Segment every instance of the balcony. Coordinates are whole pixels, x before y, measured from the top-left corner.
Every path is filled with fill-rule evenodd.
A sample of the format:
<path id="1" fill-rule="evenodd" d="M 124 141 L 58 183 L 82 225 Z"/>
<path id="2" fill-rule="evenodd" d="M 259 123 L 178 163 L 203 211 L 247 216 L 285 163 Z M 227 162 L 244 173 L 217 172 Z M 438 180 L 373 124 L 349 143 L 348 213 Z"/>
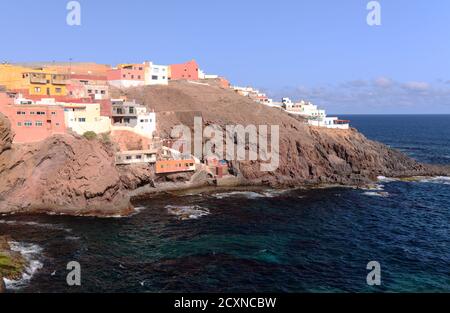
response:
<path id="1" fill-rule="evenodd" d="M 52 84 L 57 85 L 66 85 L 68 82 L 68 77 L 66 75 L 62 75 L 56 74 L 58 75 L 52 75 Z"/>
<path id="2" fill-rule="evenodd" d="M 35 84 L 47 84 L 46 74 L 34 73 L 30 73 L 29 75 L 30 83 Z"/>

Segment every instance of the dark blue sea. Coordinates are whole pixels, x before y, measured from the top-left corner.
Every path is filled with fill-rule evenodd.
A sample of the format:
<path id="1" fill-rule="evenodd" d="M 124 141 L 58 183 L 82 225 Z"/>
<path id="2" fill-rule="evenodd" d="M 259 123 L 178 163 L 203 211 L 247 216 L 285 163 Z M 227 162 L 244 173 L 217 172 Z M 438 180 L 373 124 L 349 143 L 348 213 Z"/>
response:
<path id="1" fill-rule="evenodd" d="M 375 190 L 362 190 L 343 188 L 308 190 L 246 190 L 234 192 L 222 190 L 179 195 L 166 195 L 136 203 L 140 211 L 132 217 L 103 219 L 50 216 L 13 216 L 0 218 L 0 233 L 13 236 L 15 249 L 22 251 L 30 261 L 29 272 L 20 282 L 7 282 L 12 291 L 23 292 L 450 292 L 450 178 L 436 177 L 412 182 L 382 179 Z M 450 164 L 450 116 L 343 116 L 369 138 L 383 142 L 423 162 Z M 66 264 L 75 260 L 81 264 L 82 287 L 69 287 L 66 283 Z M 365 268 L 370 261 L 380 262 L 381 270 L 381 286 L 368 286 L 366 278 L 369 271 Z"/>

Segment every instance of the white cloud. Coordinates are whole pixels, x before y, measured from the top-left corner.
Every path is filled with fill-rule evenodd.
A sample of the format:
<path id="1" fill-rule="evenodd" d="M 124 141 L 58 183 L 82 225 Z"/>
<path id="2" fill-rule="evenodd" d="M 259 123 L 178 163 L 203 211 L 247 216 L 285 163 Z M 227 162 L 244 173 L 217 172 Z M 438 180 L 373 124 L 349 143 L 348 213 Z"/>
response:
<path id="1" fill-rule="evenodd" d="M 404 87 L 411 90 L 420 91 L 424 91 L 429 89 L 431 85 L 425 82 L 408 82 L 404 84 Z"/>

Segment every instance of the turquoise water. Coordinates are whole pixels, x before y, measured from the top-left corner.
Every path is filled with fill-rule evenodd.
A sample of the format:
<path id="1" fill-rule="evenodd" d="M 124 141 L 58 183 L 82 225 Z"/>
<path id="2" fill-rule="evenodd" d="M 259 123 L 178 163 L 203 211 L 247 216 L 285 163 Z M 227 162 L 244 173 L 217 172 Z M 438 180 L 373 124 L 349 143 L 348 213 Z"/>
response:
<path id="1" fill-rule="evenodd" d="M 29 259 L 35 262 L 32 277 L 16 284 L 9 283 L 18 292 L 277 292 L 371 292 L 376 291 L 397 292 L 450 291 L 450 190 L 448 178 L 436 178 L 417 182 L 381 181 L 378 190 L 359 190 L 340 188 L 313 190 L 258 190 L 238 192 L 221 191 L 179 196 L 163 196 L 137 203 L 140 213 L 128 218 L 109 219 L 37 216 L 13 216 L 0 218 L 0 234 L 9 234 L 27 250 Z M 370 138 L 376 139 L 398 148 L 423 161 L 449 164 L 450 117 L 368 116 L 350 116 L 352 123 Z M 66 263 L 77 260 L 82 265 L 82 287 L 72 289 L 66 285 Z M 382 286 L 370 288 L 366 283 L 366 266 L 369 261 L 377 261 L 381 264 Z"/>

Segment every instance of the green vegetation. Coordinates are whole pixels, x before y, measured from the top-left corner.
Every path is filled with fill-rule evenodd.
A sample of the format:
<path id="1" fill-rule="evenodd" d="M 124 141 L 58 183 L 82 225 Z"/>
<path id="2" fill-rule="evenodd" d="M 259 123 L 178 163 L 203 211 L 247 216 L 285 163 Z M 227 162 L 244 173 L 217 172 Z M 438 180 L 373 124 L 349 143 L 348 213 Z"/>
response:
<path id="1" fill-rule="evenodd" d="M 108 133 L 102 133 L 100 139 L 102 142 L 106 144 L 110 144 L 111 142 L 110 134 Z"/>
<path id="2" fill-rule="evenodd" d="M 20 257 L 16 257 L 10 256 L 6 254 L 0 254 L 0 276 L 10 279 L 19 279 L 22 277 L 22 273 L 25 267 L 25 261 Z"/>
<path id="3" fill-rule="evenodd" d="M 97 139 L 97 134 L 95 132 L 91 131 L 88 131 L 83 134 L 83 135 L 86 139 L 91 140 Z"/>

